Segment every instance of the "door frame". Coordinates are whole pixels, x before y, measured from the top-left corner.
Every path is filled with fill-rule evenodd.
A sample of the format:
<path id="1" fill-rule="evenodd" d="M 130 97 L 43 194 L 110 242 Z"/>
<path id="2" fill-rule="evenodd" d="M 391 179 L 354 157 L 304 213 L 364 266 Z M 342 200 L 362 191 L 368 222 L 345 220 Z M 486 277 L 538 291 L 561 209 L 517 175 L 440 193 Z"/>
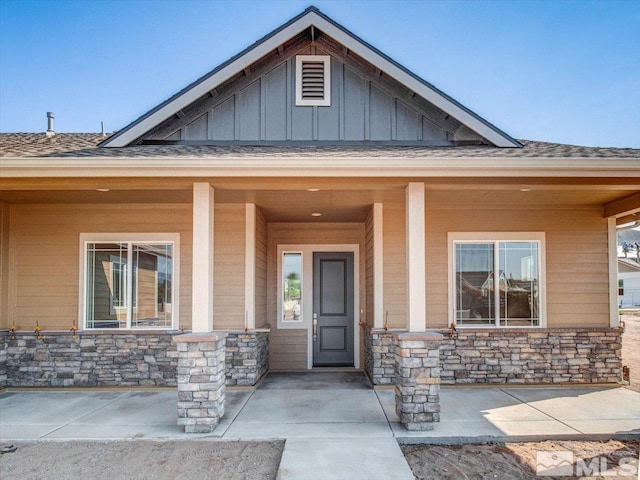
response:
<path id="1" fill-rule="evenodd" d="M 303 299 L 302 312 L 303 322 L 287 325 L 283 328 L 307 329 L 307 369 L 311 370 L 313 366 L 313 335 L 312 326 L 313 304 L 313 252 L 342 252 L 353 253 L 354 257 L 354 348 L 354 368 L 360 368 L 360 271 L 359 244 L 277 244 L 277 251 L 277 311 L 278 319 L 282 318 L 282 253 L 288 251 L 301 252 L 303 257 L 302 295 Z M 282 328 L 279 322 L 279 328 Z"/>

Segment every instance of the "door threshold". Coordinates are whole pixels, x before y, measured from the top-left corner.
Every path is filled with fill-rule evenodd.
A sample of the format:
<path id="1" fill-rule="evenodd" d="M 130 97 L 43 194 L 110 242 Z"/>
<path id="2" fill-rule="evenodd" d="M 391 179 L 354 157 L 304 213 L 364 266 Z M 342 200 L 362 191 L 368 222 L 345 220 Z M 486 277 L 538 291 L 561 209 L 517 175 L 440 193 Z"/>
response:
<path id="1" fill-rule="evenodd" d="M 313 366 L 310 371 L 327 372 L 362 372 L 363 369 L 352 367 L 354 366 Z"/>

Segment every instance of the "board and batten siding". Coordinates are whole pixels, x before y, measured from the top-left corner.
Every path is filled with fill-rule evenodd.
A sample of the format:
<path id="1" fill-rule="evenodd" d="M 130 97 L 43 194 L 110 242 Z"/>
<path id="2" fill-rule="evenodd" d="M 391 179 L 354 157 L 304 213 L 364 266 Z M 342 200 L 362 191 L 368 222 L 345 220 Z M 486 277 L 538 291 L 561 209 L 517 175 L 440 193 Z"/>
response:
<path id="1" fill-rule="evenodd" d="M 517 232 L 521 231 L 544 232 L 546 241 L 546 284 L 547 328 L 571 327 L 607 327 L 609 323 L 609 297 L 607 239 L 607 220 L 603 218 L 601 209 L 557 208 L 523 208 L 511 209 L 499 206 L 479 208 L 470 204 L 465 208 L 426 208 L 426 226 L 427 328 L 446 328 L 448 319 L 448 255 L 447 232 Z"/>
<path id="2" fill-rule="evenodd" d="M 477 135 L 456 124 L 449 125 L 445 116 L 435 112 L 431 104 L 428 108 L 407 94 L 406 90 L 388 77 L 383 81 L 361 65 L 344 60 L 329 48 L 316 47 L 316 54 L 331 55 L 331 106 L 295 106 L 295 54 L 307 55 L 311 53 L 311 47 L 306 47 L 285 58 L 280 57 L 225 86 L 217 90 L 214 97 L 209 95 L 183 110 L 184 117 L 169 120 L 144 137 L 149 140 L 273 141 L 380 141 L 443 142 L 470 138 L 479 139 Z"/>
<path id="3" fill-rule="evenodd" d="M 269 368 L 273 371 L 294 371 L 307 369 L 307 329 L 278 329 L 276 320 L 277 312 L 277 287 L 279 279 L 277 278 L 278 256 L 277 247 L 281 244 L 316 244 L 320 245 L 333 244 L 358 244 L 360 252 L 360 265 L 354 268 L 359 268 L 360 284 L 360 300 L 361 309 L 365 309 L 365 269 L 363 260 L 365 239 L 363 223 L 268 223 L 268 300 L 267 313 L 271 323 Z M 362 318 L 367 317 L 365 311 Z"/>
<path id="4" fill-rule="evenodd" d="M 172 232 L 180 233 L 180 310 L 179 327 L 189 329 L 191 324 L 191 263 L 192 241 L 192 210 L 189 204 L 47 204 L 12 204 L 11 208 L 10 235 L 10 301 L 9 324 L 14 322 L 19 330 L 33 330 L 37 321 L 44 330 L 67 330 L 80 321 L 78 317 L 78 305 L 80 292 L 79 277 L 80 233 L 107 233 L 111 232 L 134 233 Z"/>

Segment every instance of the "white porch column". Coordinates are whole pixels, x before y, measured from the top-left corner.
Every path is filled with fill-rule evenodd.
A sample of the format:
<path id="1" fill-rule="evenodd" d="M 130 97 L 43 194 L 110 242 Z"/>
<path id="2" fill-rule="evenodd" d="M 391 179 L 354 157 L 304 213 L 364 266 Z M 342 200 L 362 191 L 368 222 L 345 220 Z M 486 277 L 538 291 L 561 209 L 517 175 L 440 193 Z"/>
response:
<path id="1" fill-rule="evenodd" d="M 255 250 L 256 238 L 256 205 L 251 203 L 245 203 L 245 210 L 245 280 L 245 328 L 251 330 L 255 329 L 255 259 L 256 254 Z"/>
<path id="2" fill-rule="evenodd" d="M 426 288 L 425 267 L 426 249 L 425 230 L 425 186 L 423 182 L 409 182 L 406 188 L 406 242 L 407 286 L 407 302 L 408 328 L 410 332 L 424 332 L 426 327 Z"/>
<path id="3" fill-rule="evenodd" d="M 192 332 L 209 332 L 213 330 L 213 283 L 214 239 L 214 190 L 208 182 L 198 182 L 193 184 L 193 236 L 192 271 Z"/>
<path id="4" fill-rule="evenodd" d="M 374 295 L 374 309 L 373 313 L 374 323 L 374 328 L 384 328 L 384 316 L 383 311 L 384 307 L 383 288 L 384 281 L 383 274 L 383 203 L 374 203 L 373 208 L 373 265 Z"/>

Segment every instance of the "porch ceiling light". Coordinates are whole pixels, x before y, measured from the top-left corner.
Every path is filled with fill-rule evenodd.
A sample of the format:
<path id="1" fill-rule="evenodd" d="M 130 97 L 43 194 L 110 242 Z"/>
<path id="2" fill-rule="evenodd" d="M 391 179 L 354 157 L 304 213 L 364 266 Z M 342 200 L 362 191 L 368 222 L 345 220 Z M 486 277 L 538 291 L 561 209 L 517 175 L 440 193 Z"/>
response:
<path id="1" fill-rule="evenodd" d="M 521 188 L 520 191 L 523 192 L 529 192 L 533 190 L 530 188 Z"/>
<path id="2" fill-rule="evenodd" d="M 322 213 L 318 212 L 315 212 L 311 213 L 311 216 L 315 217 L 319 217 L 322 216 Z"/>
<path id="3" fill-rule="evenodd" d="M 108 192 L 111 190 L 107 188 L 99 188 L 97 189 L 96 190 L 96 191 L 101 192 Z"/>
<path id="4" fill-rule="evenodd" d="M 317 192 L 321 190 L 318 188 L 308 188 L 307 191 L 312 192 Z"/>

